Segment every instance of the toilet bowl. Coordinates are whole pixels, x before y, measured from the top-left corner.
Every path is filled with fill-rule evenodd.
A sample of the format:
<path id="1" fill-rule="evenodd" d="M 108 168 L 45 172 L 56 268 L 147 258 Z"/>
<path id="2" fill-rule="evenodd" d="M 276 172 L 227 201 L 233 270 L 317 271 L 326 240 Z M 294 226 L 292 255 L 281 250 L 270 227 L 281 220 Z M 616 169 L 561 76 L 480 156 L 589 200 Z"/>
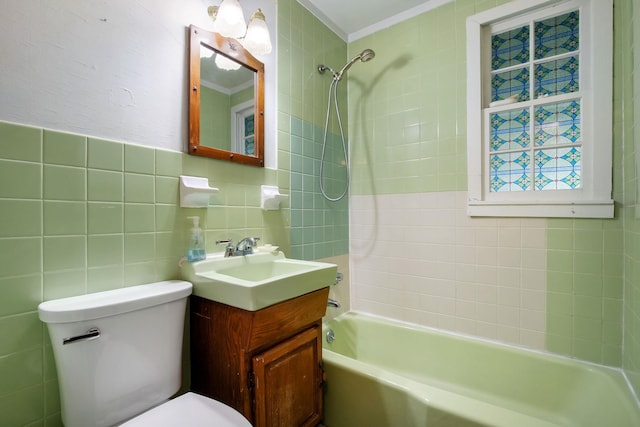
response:
<path id="1" fill-rule="evenodd" d="M 219 402 L 192 392 L 191 391 L 154 408 L 124 423 L 119 427 L 214 427 L 249 427 L 252 425 L 241 414 L 232 408 Z"/>
<path id="2" fill-rule="evenodd" d="M 63 422 L 66 427 L 202 427 L 251 426 L 248 420 L 234 409 L 212 399 L 190 392 L 169 400 L 181 387 L 181 360 L 186 301 L 192 290 L 191 283 L 183 281 L 165 281 L 44 302 L 38 308 L 40 319 L 48 325 L 58 376 Z"/>

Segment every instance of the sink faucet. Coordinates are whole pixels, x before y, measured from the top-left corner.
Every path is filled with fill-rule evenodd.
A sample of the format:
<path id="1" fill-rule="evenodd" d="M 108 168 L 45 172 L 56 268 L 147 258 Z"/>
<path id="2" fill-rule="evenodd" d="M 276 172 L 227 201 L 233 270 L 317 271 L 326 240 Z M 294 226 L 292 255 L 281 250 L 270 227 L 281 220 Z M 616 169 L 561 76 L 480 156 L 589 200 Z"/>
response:
<path id="1" fill-rule="evenodd" d="M 217 246 L 219 244 L 226 243 L 225 252 L 224 256 L 227 257 L 243 255 L 248 255 L 253 253 L 253 248 L 256 246 L 257 242 L 260 238 L 258 237 L 246 237 L 241 240 L 234 246 L 231 239 L 219 240 L 216 241 Z"/>
<path id="2" fill-rule="evenodd" d="M 253 248 L 257 245 L 257 241 L 261 238 L 257 237 L 245 237 L 236 244 L 235 251 L 235 255 L 247 255 L 253 253 Z"/>

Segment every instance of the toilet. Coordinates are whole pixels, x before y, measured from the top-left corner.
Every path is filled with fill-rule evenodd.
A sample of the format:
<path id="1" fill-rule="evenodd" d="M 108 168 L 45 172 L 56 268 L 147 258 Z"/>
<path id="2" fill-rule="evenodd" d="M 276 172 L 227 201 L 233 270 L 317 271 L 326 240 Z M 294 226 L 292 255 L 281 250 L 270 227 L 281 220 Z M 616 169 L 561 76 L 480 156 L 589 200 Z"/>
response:
<path id="1" fill-rule="evenodd" d="M 192 283 L 173 280 L 42 302 L 38 308 L 40 319 L 47 324 L 52 344 L 58 376 L 64 427 L 178 427 L 250 427 L 250 422 L 234 409 L 212 399 L 190 392 L 170 400 L 181 386 L 181 361 L 186 301 L 192 290 Z"/>

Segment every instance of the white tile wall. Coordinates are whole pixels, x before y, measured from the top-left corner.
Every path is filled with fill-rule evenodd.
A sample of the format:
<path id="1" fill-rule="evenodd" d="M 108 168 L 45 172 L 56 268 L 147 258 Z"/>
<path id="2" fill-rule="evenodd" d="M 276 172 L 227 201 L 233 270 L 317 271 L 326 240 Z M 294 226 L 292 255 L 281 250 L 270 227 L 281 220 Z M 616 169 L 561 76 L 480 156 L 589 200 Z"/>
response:
<path id="1" fill-rule="evenodd" d="M 400 194 L 369 196 L 352 196 L 350 200 L 350 251 L 351 305 L 353 309 L 415 323 L 473 335 L 537 349 L 544 349 L 546 309 L 546 219 L 469 218 L 466 214 L 466 192 L 443 192 L 439 193 Z"/>

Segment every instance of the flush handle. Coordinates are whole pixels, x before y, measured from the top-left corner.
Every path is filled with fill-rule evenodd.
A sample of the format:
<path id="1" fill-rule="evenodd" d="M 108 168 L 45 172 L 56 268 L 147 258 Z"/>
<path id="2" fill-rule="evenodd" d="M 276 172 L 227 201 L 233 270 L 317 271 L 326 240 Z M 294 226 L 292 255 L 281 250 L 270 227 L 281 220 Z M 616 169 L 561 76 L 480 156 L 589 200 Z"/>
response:
<path id="1" fill-rule="evenodd" d="M 87 341 L 96 339 L 100 337 L 100 330 L 94 327 L 89 329 L 85 334 L 67 338 L 63 338 L 63 345 L 65 345 L 83 341 Z"/>

